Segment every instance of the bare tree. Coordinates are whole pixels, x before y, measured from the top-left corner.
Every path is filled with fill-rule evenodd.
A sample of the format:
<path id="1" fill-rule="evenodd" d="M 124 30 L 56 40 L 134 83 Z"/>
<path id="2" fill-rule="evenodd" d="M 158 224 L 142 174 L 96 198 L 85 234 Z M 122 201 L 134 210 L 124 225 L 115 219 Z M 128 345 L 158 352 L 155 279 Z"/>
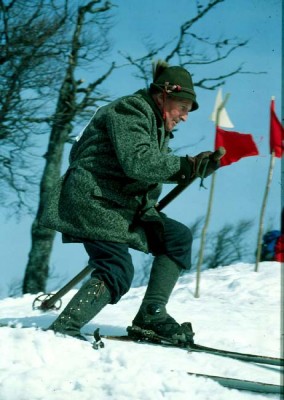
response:
<path id="1" fill-rule="evenodd" d="M 41 157 L 31 145 L 37 136 L 31 134 L 41 135 L 46 132 L 50 132 L 47 151 L 44 156 L 44 168 L 40 186 L 38 209 L 32 227 L 32 244 L 27 265 L 23 287 L 24 293 L 44 291 L 49 269 L 48 265 L 54 238 L 54 232 L 39 226 L 38 221 L 46 202 L 47 197 L 55 182 L 59 179 L 64 145 L 70 141 L 74 124 L 80 122 L 90 114 L 98 104 L 109 101 L 110 97 L 102 89 L 102 85 L 114 70 L 115 63 L 104 64 L 103 73 L 93 73 L 96 78 L 91 82 L 85 82 L 80 77 L 83 69 L 90 67 L 96 72 L 99 62 L 104 60 L 109 51 L 108 32 L 111 26 L 110 16 L 114 6 L 108 1 L 96 0 L 86 0 L 82 6 L 69 5 L 69 0 L 36 0 L 27 7 L 25 0 L 0 0 L 1 12 L 1 42 L 0 71 L 5 80 L 2 88 L 5 95 L 0 101 L 0 139 L 4 145 L 0 158 L 3 167 L 0 173 L 8 186 L 15 189 L 16 197 L 9 203 L 16 206 L 30 204 L 25 199 L 30 184 L 36 185 L 38 181 L 26 166 L 31 164 L 31 158 L 38 167 L 42 168 Z M 124 55 L 126 61 L 138 71 L 137 77 L 148 84 L 151 74 L 149 66 L 151 60 L 165 53 L 164 59 L 170 62 L 174 60 L 182 66 L 197 66 L 220 62 L 229 57 L 231 53 L 248 42 L 229 39 L 213 41 L 205 37 L 200 37 L 193 32 L 193 26 L 223 0 L 208 0 L 204 7 L 196 0 L 196 14 L 180 27 L 178 37 L 172 41 L 158 46 L 148 43 L 148 52 L 142 57 L 135 59 L 129 55 Z M 239 66 L 226 74 L 195 80 L 195 85 L 205 89 L 214 89 L 224 83 L 225 79 L 237 73 L 244 72 Z M 215 50 L 208 56 L 203 50 L 204 46 Z"/>
<path id="2" fill-rule="evenodd" d="M 43 111 L 47 105 L 47 98 L 42 94 L 48 94 L 56 85 L 62 74 L 58 64 L 64 57 L 63 46 L 57 48 L 52 44 L 58 36 L 64 36 L 67 16 L 67 0 L 63 1 L 60 6 L 53 2 L 37 0 L 29 4 L 20 0 L 8 1 L 0 0 L 0 90 L 1 94 L 0 103 L 0 176 L 1 180 L 0 191 L 1 206 L 7 206 L 12 213 L 23 208 L 31 209 L 30 202 L 26 197 L 32 187 L 38 185 L 38 180 L 32 171 L 38 164 L 38 156 L 30 150 L 36 148 L 34 131 L 39 135 L 47 129 L 46 125 L 35 125 L 34 121 L 48 122 L 46 115 Z"/>
<path id="3" fill-rule="evenodd" d="M 66 77 L 66 66 L 72 61 L 71 50 L 72 32 L 79 18 L 78 11 L 74 5 L 69 5 L 69 0 L 36 0 L 30 4 L 22 0 L 0 0 L 0 89 L 1 93 L 0 104 L 0 176 L 1 180 L 0 191 L 0 205 L 5 206 L 13 213 L 19 213 L 27 211 L 33 214 L 36 203 L 39 180 L 34 171 L 43 169 L 43 159 L 39 149 L 39 144 L 42 140 L 42 135 L 48 133 L 52 128 L 56 103 L 63 81 Z M 79 57 L 77 68 L 93 64 L 96 70 L 100 61 L 108 71 L 107 65 L 102 59 L 109 49 L 107 35 L 110 25 L 107 15 L 112 6 L 109 2 L 95 0 L 87 3 L 81 10 L 86 10 L 85 26 L 80 27 L 77 39 L 77 53 Z M 107 96 L 97 90 L 106 77 L 95 74 L 97 80 L 92 85 L 85 85 L 81 79 L 73 80 L 76 85 L 79 107 L 76 117 L 90 106 L 96 104 L 92 96 L 96 92 L 96 99 L 104 100 Z"/>
<path id="4" fill-rule="evenodd" d="M 62 158 L 65 143 L 70 139 L 74 121 L 86 113 L 90 106 L 94 108 L 98 102 L 110 100 L 108 96 L 100 92 L 100 87 L 116 66 L 112 63 L 104 73 L 86 86 L 82 86 L 83 81 L 75 79 L 76 73 L 79 67 L 82 68 L 82 64 L 93 62 L 95 57 L 101 57 L 108 51 L 109 46 L 106 40 L 106 34 L 102 35 L 101 30 L 107 28 L 106 19 L 101 15 L 110 11 L 112 6 L 108 1 L 101 6 L 96 7 L 101 1 L 88 1 L 85 6 L 78 7 L 75 20 L 71 25 L 73 32 L 70 36 L 68 57 L 65 62 L 65 73 L 58 94 L 56 108 L 50 119 L 51 132 L 47 151 L 45 155 L 45 165 L 40 185 L 40 193 L 38 209 L 32 227 L 32 244 L 28 259 L 23 285 L 23 292 L 36 293 L 40 291 L 44 291 L 48 275 L 49 263 L 55 232 L 42 226 L 38 222 L 50 192 L 60 176 Z M 98 29 L 96 38 L 90 37 L 92 32 L 88 31 L 88 40 L 85 35 L 88 24 Z"/>
<path id="5" fill-rule="evenodd" d="M 211 233 L 208 238 L 207 245 L 206 257 L 204 257 L 204 268 L 215 268 L 224 265 L 229 265 L 233 263 L 243 261 L 250 257 L 253 253 L 247 241 L 247 233 L 252 228 L 253 222 L 250 220 L 241 220 L 237 225 L 227 224 L 217 232 Z"/>
<path id="6" fill-rule="evenodd" d="M 151 69 L 149 66 L 149 60 L 154 60 L 162 54 L 165 61 L 170 63 L 175 62 L 179 65 L 190 68 L 194 81 L 194 85 L 203 89 L 214 90 L 225 83 L 226 79 L 240 73 L 251 73 L 243 70 L 243 65 L 236 66 L 226 73 L 215 76 L 208 76 L 200 78 L 195 78 L 196 67 L 198 67 L 198 74 L 202 74 L 200 67 L 205 67 L 214 64 L 220 63 L 228 59 L 233 52 L 246 45 L 249 41 L 232 38 L 221 38 L 214 39 L 196 34 L 194 31 L 195 26 L 220 3 L 224 2 L 224 0 L 209 0 L 202 6 L 198 0 L 196 0 L 196 11 L 195 15 L 181 26 L 177 37 L 169 42 L 159 45 L 149 42 L 146 45 L 148 49 L 147 53 L 141 57 L 135 59 L 130 55 L 126 53 L 121 53 L 127 62 L 136 68 L 136 77 L 145 81 L 146 85 L 150 85 L 151 75 Z"/>

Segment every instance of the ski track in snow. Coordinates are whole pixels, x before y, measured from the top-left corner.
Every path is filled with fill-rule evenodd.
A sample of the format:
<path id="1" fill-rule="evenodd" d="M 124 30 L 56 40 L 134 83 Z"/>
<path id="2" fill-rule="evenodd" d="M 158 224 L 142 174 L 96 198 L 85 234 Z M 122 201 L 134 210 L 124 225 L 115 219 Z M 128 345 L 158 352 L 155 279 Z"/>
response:
<path id="1" fill-rule="evenodd" d="M 34 328 L 21 330 L 21 325 L 37 325 L 45 329 L 55 319 L 59 311 L 40 312 L 32 310 L 33 295 L 25 295 L 19 298 L 8 298 L 0 300 L 0 323 L 19 323 L 17 328 L 1 327 L 0 332 L 0 400 L 154 400 L 166 399 L 171 400 L 250 400 L 279 399 L 281 395 L 271 395 L 248 392 L 225 388 L 210 379 L 187 375 L 186 371 L 280 384 L 280 376 L 278 367 L 267 367 L 200 353 L 189 353 L 184 350 L 141 344 L 104 340 L 105 348 L 94 351 L 90 344 L 70 338 L 54 335 L 52 331 L 43 332 Z M 169 313 L 180 322 L 191 321 L 195 332 L 195 342 L 203 345 L 249 353 L 280 357 L 280 263 L 272 262 L 260 263 L 260 272 L 254 272 L 254 265 L 241 263 L 202 272 L 201 280 L 201 293 L 199 298 L 194 298 L 195 284 L 195 272 L 181 276 L 167 307 Z M 138 309 L 146 287 L 132 288 L 117 305 L 109 305 L 82 330 L 91 333 L 98 327 L 102 334 L 126 334 L 125 328 L 130 324 Z M 63 299 L 63 308 L 76 291 L 72 290 Z"/>

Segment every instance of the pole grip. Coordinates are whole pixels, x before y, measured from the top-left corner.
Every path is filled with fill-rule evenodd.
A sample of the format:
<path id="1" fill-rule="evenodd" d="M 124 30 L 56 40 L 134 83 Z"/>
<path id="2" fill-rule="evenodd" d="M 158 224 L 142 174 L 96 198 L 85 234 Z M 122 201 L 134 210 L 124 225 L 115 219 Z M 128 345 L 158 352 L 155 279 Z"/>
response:
<path id="1" fill-rule="evenodd" d="M 196 177 L 193 177 L 188 183 L 187 185 L 176 185 L 176 187 L 169 192 L 165 197 L 160 200 L 156 206 L 156 210 L 160 211 L 165 207 L 171 202 L 182 192 L 190 185 L 195 181 Z M 219 161 L 225 154 L 226 152 L 225 148 L 221 146 L 211 154 L 213 155 L 209 156 L 215 161 Z"/>
<path id="2" fill-rule="evenodd" d="M 215 161 L 219 161 L 226 153 L 226 149 L 224 147 L 220 146 L 209 158 L 211 158 Z"/>

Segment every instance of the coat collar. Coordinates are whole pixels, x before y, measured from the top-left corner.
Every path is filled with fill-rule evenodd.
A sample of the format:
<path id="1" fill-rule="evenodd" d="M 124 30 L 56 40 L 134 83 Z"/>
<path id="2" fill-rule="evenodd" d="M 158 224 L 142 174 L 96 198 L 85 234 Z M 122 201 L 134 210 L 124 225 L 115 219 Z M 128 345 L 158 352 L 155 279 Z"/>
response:
<path id="1" fill-rule="evenodd" d="M 173 132 L 168 132 L 164 130 L 164 122 L 162 116 L 162 114 L 157 105 L 155 102 L 147 89 L 141 89 L 134 93 L 140 95 L 151 107 L 153 110 L 156 116 L 158 124 L 159 127 L 163 129 L 166 133 L 168 135 L 170 135 L 170 139 L 174 137 L 172 133 Z"/>

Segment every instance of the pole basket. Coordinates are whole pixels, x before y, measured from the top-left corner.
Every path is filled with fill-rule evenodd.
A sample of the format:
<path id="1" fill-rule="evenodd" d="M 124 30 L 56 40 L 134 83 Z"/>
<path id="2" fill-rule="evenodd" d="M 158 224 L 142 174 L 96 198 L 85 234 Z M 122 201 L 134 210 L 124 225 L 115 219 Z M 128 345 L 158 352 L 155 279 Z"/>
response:
<path id="1" fill-rule="evenodd" d="M 44 311 L 53 310 L 58 310 L 61 308 L 62 302 L 61 298 L 67 293 L 78 283 L 83 279 L 91 272 L 93 268 L 88 265 L 78 274 L 62 288 L 54 294 L 51 293 L 47 294 L 42 294 L 37 297 L 33 302 L 32 307 L 35 310 L 40 310 Z"/>
<path id="2" fill-rule="evenodd" d="M 35 310 L 40 310 L 44 311 L 51 310 L 58 310 L 61 308 L 62 304 L 62 300 L 60 299 L 57 300 L 54 304 L 50 304 L 49 300 L 53 298 L 54 294 L 50 293 L 48 294 L 42 294 L 36 297 L 32 304 L 32 309 Z"/>

